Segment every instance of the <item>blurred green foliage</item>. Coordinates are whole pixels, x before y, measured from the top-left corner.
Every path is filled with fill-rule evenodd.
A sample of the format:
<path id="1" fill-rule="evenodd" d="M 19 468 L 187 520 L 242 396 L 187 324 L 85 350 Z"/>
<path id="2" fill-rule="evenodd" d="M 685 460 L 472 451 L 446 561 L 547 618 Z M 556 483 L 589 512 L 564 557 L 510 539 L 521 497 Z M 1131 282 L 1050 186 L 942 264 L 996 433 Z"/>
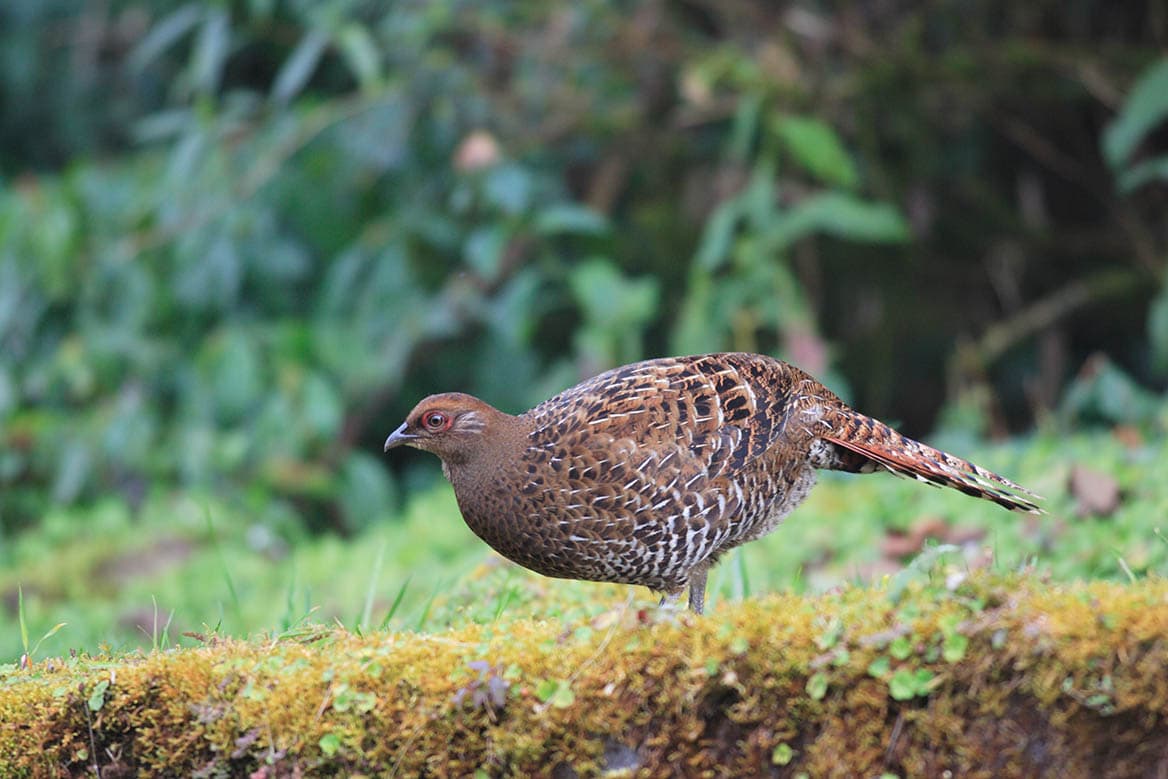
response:
<path id="1" fill-rule="evenodd" d="M 641 356 L 720 349 L 752 349 L 790 357 L 879 413 L 923 429 L 942 401 L 980 398 L 971 425 L 1000 430 L 1054 404 L 1086 353 L 1108 348 L 1119 374 L 1162 383 L 1168 351 L 1163 232 L 1162 80 L 1152 4 L 1052 3 L 1003 11 L 994 4 L 880 10 L 863 3 L 552 2 L 108 2 L 14 0 L 0 9 L 0 176 L 0 534 L 35 526 L 55 509 L 116 496 L 133 510 L 175 487 L 227 498 L 257 525 L 295 536 L 303 526 L 353 532 L 394 510 L 397 482 L 379 460 L 379 442 L 420 396 L 443 389 L 469 389 L 515 412 L 588 374 Z M 1033 306 L 1062 298 L 1068 284 L 1083 291 L 1036 326 Z M 1098 268 L 1121 269 L 1123 281 L 1098 292 Z M 992 349 L 978 334 L 1002 323 Z M 951 356 L 960 335 L 970 346 Z"/>
<path id="2" fill-rule="evenodd" d="M 45 515 L 38 533 L 24 533 L 7 549 L 8 565 L 0 574 L 0 661 L 16 661 L 22 650 L 16 607 L 21 584 L 29 633 L 33 641 L 61 621 L 67 625 L 43 644 L 41 657 L 64 654 L 69 647 L 130 649 L 198 643 L 183 633 L 218 630 L 227 635 L 284 634 L 304 624 L 334 624 L 367 631 L 388 619 L 395 630 L 434 630 L 470 622 L 493 623 L 502 611 L 581 624 L 625 597 L 641 606 L 656 602 L 646 589 L 549 579 L 508 564 L 484 546 L 463 523 L 447 484 L 417 490 L 394 521 L 370 524 L 345 543 L 332 534 L 285 539 L 224 502 L 187 495 L 158 495 L 147 499 L 135 517 L 119 500 L 105 499 L 92 506 L 55 508 Z M 811 496 L 774 534 L 730 553 L 710 572 L 710 607 L 775 591 L 818 592 L 897 575 L 916 551 L 898 552 L 890 544 L 927 525 L 934 541 L 960 548 L 946 558 L 959 572 L 987 565 L 1000 572 L 1030 568 L 1055 580 L 1152 578 L 1168 574 L 1168 541 L 1162 521 L 1168 509 L 1168 482 L 1161 477 L 1168 452 L 1162 439 L 1130 445 L 1103 431 L 1067 436 L 1053 432 L 991 448 L 953 439 L 937 441 L 1044 494 L 1049 516 L 1009 514 L 993 504 L 888 475 L 825 474 Z M 1124 497 L 1109 517 L 1080 512 L 1077 498 L 1065 486 L 1073 466 L 1086 465 L 1115 477 Z M 1168 423 L 1168 408 L 1160 407 L 1161 424 Z"/>

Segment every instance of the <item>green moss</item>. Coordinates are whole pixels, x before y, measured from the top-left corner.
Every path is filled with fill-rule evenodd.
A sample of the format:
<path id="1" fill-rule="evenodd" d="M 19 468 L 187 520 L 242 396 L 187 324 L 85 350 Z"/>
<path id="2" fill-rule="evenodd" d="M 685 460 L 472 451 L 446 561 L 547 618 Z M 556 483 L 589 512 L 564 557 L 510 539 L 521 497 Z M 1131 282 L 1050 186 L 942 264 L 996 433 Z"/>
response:
<path id="1" fill-rule="evenodd" d="M 10 666 L 0 673 L 0 774 L 18 776 L 83 774 L 96 764 L 155 774 L 247 775 L 263 765 L 323 774 L 394 771 L 398 775 L 531 775 L 562 763 L 585 776 L 634 761 L 643 774 L 754 775 L 771 771 L 776 748 L 785 743 L 783 772 L 828 776 L 877 774 L 989 776 L 1139 774 L 1165 753 L 1168 706 L 1168 583 L 1048 585 L 1024 579 L 981 576 L 954 588 L 918 581 L 894 598 L 892 588 L 848 589 L 814 598 L 777 595 L 722 608 L 705 618 L 617 606 L 581 623 L 520 619 L 426 635 L 401 633 L 361 637 L 342 631 L 306 631 L 307 640 L 256 642 L 213 640 L 203 647 L 143 655 L 49 659 L 23 670 Z M 908 701 L 893 698 L 888 675 L 903 670 L 924 681 Z M 957 633 L 968 639 L 960 659 L 945 660 L 945 637 Z M 807 693 L 807 679 L 824 673 L 828 690 L 818 701 Z"/>

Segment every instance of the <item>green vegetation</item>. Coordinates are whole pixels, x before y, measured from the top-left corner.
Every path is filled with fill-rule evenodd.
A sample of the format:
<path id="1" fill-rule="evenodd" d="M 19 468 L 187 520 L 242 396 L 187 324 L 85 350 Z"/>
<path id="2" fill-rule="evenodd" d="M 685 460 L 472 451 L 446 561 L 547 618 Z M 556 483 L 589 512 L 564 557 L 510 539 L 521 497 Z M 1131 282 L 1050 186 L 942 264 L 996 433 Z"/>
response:
<path id="1" fill-rule="evenodd" d="M 0 668 L 0 772 L 7 776 L 98 771 L 231 775 L 284 773 L 515 776 L 544 773 L 558 764 L 590 776 L 603 768 L 758 776 L 778 765 L 812 774 L 933 776 L 948 770 L 961 776 L 1138 775 L 1164 756 L 1165 732 L 1147 725 L 1168 716 L 1168 696 L 1161 671 L 1168 659 L 1168 589 L 1164 580 L 1049 587 L 1031 576 L 962 575 L 963 567 L 925 568 L 876 588 L 849 588 L 814 598 L 777 594 L 721 609 L 713 618 L 634 608 L 609 598 L 592 598 L 594 616 L 560 612 L 554 620 L 509 617 L 431 634 L 404 632 L 363 636 L 341 629 L 305 629 L 249 644 L 207 635 L 201 649 L 119 657 L 97 656 L 45 661 L 29 672 Z"/>
<path id="2" fill-rule="evenodd" d="M 1164 583 L 1168 560 L 1168 236 L 1163 229 L 1168 108 L 1161 2 L 984 4 L 435 1 L 390 3 L 11 0 L 0 7 L 0 126 L 0 773 L 88 772 L 98 766 L 220 775 L 290 770 L 414 772 L 431 742 L 461 744 L 434 773 L 502 775 L 561 761 L 581 770 L 662 759 L 671 746 L 694 768 L 819 774 L 844 741 L 864 775 L 975 775 L 986 755 L 1001 755 L 998 775 L 1028 772 L 1003 720 L 1030 734 L 1067 774 L 1125 775 L 1163 743 L 1136 732 L 1163 723 Z M 515 412 L 599 370 L 642 357 L 725 349 L 763 351 L 799 363 L 863 410 L 1046 494 L 1048 515 L 1026 517 L 889 476 L 829 477 L 775 535 L 729 555 L 711 575 L 709 618 L 659 615 L 649 592 L 541 578 L 501 562 L 468 532 L 432 457 L 381 454 L 381 442 L 421 395 L 460 388 Z M 972 722 L 974 742 L 951 739 Z"/>
<path id="3" fill-rule="evenodd" d="M 32 640 L 62 621 L 68 624 L 43 642 L 37 656 L 63 655 L 71 647 L 117 651 L 197 644 L 186 632 L 276 636 L 307 624 L 334 624 L 366 632 L 387 624 L 392 629 L 426 630 L 493 621 L 501 615 L 560 616 L 603 603 L 604 585 L 549 580 L 502 562 L 465 528 L 448 485 L 440 484 L 414 496 L 399 517 L 387 515 L 348 541 L 329 536 L 288 542 L 265 532 L 264 525 L 217 504 L 179 495 L 148 501 L 135 517 L 114 501 L 86 511 L 63 510 L 47 516 L 42 533 L 24 535 L 9 551 L 13 565 L 0 574 L 0 594 L 11 603 L 23 587 L 24 613 Z M 897 574 L 928 540 L 959 550 L 946 559 L 972 570 L 985 566 L 1002 573 L 1027 568 L 1053 580 L 1155 578 L 1168 575 L 1168 482 L 1159 477 L 1168 458 L 1162 440 L 1136 444 L 1101 435 L 1060 436 L 1052 432 L 1008 446 L 968 451 L 980 463 L 1013 476 L 1045 495 L 1050 515 L 1038 517 L 1008 513 L 993 505 L 884 474 L 824 476 L 809 500 L 771 536 L 728 556 L 711 574 L 710 591 L 714 607 L 771 592 L 821 592 L 846 583 L 876 582 Z M 1071 467 L 1084 464 L 1114 477 L 1124 496 L 1110 516 L 1077 516 L 1079 499 L 1068 488 Z M 0 615 L 0 657 L 15 658 L 23 652 L 15 611 Z M 637 603 L 655 603 L 649 591 L 636 589 Z"/>
<path id="4" fill-rule="evenodd" d="M 436 478 L 432 465 L 389 473 L 379 460 L 379 442 L 418 398 L 437 389 L 469 389 L 507 410 L 522 409 L 585 376 L 640 356 L 734 348 L 775 353 L 797 362 L 872 413 L 924 435 L 942 404 L 961 404 L 965 429 L 1002 434 L 1057 410 L 1069 379 L 1099 349 L 1139 385 L 1163 390 L 1168 346 L 1157 132 L 1166 114 L 1155 11 L 1133 4 L 1106 14 L 1133 34 L 1121 56 L 1063 14 L 947 8 L 887 12 L 879 24 L 891 45 L 821 48 L 827 39 L 851 40 L 853 16 L 803 8 L 803 27 L 760 4 L 747 18 L 709 4 L 448 2 L 395 4 L 387 13 L 362 3 L 160 3 L 15 0 L 0 10 L 0 49 L 16 64 L 0 70 L 2 96 L 24 110 L 0 116 L 0 535 L 5 546 L 53 512 L 119 500 L 132 510 L 172 489 L 210 495 L 293 543 L 300 531 L 357 534 L 401 495 Z M 77 39 L 75 57 L 60 57 L 61 41 Z M 987 13 L 988 39 L 968 14 Z"/>

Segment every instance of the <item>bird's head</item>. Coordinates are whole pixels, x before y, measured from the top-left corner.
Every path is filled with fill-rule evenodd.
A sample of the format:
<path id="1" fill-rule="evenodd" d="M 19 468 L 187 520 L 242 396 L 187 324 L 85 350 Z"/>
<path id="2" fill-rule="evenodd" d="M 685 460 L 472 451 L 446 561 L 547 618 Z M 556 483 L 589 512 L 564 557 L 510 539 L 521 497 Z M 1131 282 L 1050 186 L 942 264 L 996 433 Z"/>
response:
<path id="1" fill-rule="evenodd" d="M 387 437 L 384 447 L 385 452 L 399 445 L 405 445 L 435 453 L 448 465 L 462 465 L 489 446 L 491 434 L 506 420 L 511 418 L 475 397 L 461 393 L 444 393 L 427 397 L 417 404 L 407 417 L 406 421 Z"/>

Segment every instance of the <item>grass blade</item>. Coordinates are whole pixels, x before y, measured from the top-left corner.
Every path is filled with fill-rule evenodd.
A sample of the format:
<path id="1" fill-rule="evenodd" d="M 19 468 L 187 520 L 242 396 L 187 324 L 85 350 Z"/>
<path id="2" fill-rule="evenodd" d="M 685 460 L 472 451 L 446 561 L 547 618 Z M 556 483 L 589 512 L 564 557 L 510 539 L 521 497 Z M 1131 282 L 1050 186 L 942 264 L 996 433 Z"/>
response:
<path id="1" fill-rule="evenodd" d="M 208 506 L 204 503 L 204 514 L 209 538 L 222 572 L 230 597 L 235 619 L 238 625 L 243 624 L 240 600 L 228 567 L 225 556 L 214 529 L 212 516 Z M 219 622 L 222 623 L 222 615 Z"/>
<path id="2" fill-rule="evenodd" d="M 363 611 L 359 625 L 361 629 L 369 628 L 374 600 L 380 576 L 385 548 L 384 540 L 378 550 L 371 571 L 365 595 Z"/>
<path id="3" fill-rule="evenodd" d="M 63 622 L 57 623 L 57 624 L 43 635 L 32 648 L 32 653 L 36 654 L 43 642 L 53 636 L 69 623 Z"/>
<path id="4" fill-rule="evenodd" d="M 513 599 L 516 593 L 516 587 L 511 583 L 512 577 L 512 568 L 508 567 L 505 580 L 504 581 L 501 596 L 497 599 L 492 622 L 496 622 L 500 617 Z"/>
<path id="5" fill-rule="evenodd" d="M 425 604 L 414 629 L 421 633 L 427 620 L 432 606 L 439 593 L 443 588 L 441 580 L 433 591 Z"/>
<path id="6" fill-rule="evenodd" d="M 735 564 L 737 573 L 736 580 L 738 592 L 737 597 L 739 601 L 748 599 L 751 595 L 751 587 L 748 569 L 743 548 L 739 547 L 735 552 Z"/>
<path id="7" fill-rule="evenodd" d="M 24 654 L 27 656 L 29 651 L 28 633 L 26 623 L 23 596 L 22 585 L 18 584 L 18 617 L 21 640 Z"/>
<path id="8" fill-rule="evenodd" d="M 1132 585 L 1136 584 L 1138 580 L 1136 576 L 1127 563 L 1123 556 L 1117 553 L 1116 557 L 1118 564 Z"/>
<path id="9" fill-rule="evenodd" d="M 280 623 L 280 630 L 285 631 L 291 628 L 294 623 L 294 615 L 296 611 L 294 602 L 298 571 L 295 556 L 293 556 L 290 562 L 291 572 L 288 586 L 285 597 L 285 611 Z"/>
<path id="10" fill-rule="evenodd" d="M 396 595 L 387 613 L 377 629 L 384 631 L 401 605 L 403 599 L 411 579 L 411 575 L 407 575 Z"/>

